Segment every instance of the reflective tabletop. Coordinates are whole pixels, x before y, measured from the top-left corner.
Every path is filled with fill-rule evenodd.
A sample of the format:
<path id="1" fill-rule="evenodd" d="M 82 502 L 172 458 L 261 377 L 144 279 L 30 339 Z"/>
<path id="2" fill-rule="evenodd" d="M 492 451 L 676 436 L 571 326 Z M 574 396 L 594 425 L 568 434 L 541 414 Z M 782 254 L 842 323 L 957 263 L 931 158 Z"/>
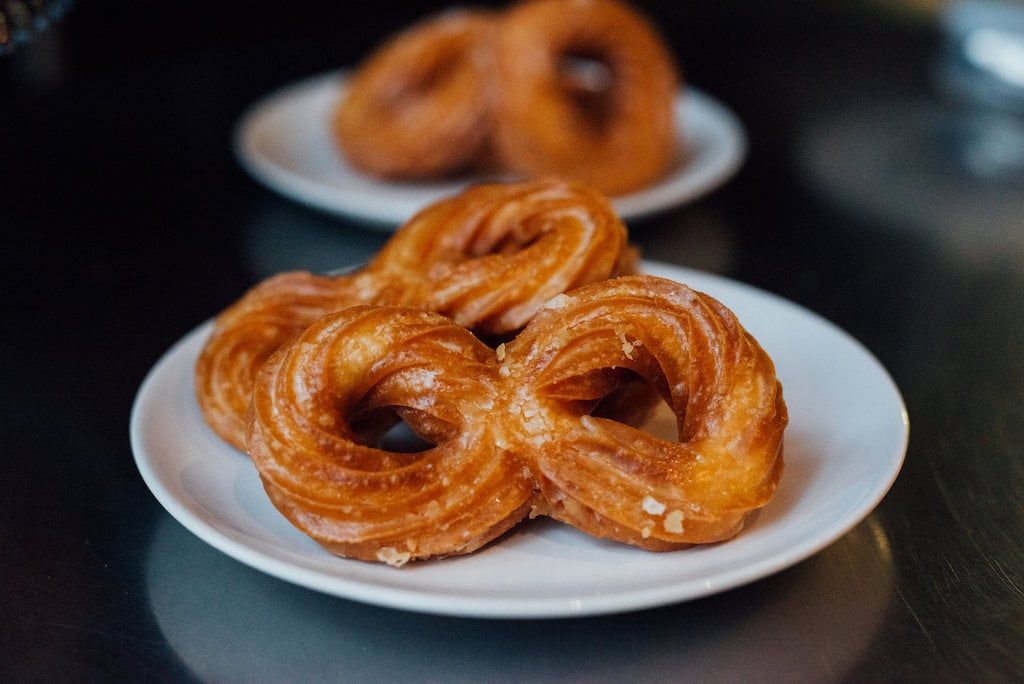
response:
<path id="1" fill-rule="evenodd" d="M 134 465 L 127 435 L 130 404 L 145 373 L 171 344 L 261 278 L 285 269 L 331 270 L 367 260 L 387 235 L 282 199 L 249 179 L 231 156 L 232 127 L 248 105 L 272 89 L 328 69 L 352 64 L 387 33 L 440 6 L 420 3 L 357 7 L 315 1 L 258 13 L 242 2 L 208 6 L 199 17 L 181 17 L 182 8 L 100 1 L 75 5 L 60 22 L 0 58 L 0 274 L 7 321 L 0 329 L 0 419 L 4 448 L 0 495 L 0 675 L 6 680 L 146 679 L 224 681 L 364 680 L 391 677 L 436 680 L 699 680 L 1024 679 L 1024 151 L 1024 117 L 952 87 L 943 75 L 950 57 L 940 9 L 929 3 L 640 3 L 671 42 L 689 81 L 730 105 L 747 127 L 751 154 L 736 179 L 697 202 L 630 225 L 631 237 L 649 257 L 728 276 L 786 297 L 834 321 L 870 349 L 892 374 L 907 403 L 912 433 L 904 469 L 886 499 L 862 524 L 820 553 L 779 574 L 721 594 L 652 610 L 571 620 L 504 621 L 440 617 L 375 607 L 316 593 L 264 575 L 210 548 L 171 518 L 147 490 Z"/>

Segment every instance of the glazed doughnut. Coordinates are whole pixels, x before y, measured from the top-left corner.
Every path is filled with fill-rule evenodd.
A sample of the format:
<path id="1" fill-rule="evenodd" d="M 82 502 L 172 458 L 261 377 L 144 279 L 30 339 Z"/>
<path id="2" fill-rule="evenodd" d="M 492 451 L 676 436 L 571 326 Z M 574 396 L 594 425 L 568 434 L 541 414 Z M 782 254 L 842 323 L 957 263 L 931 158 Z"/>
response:
<path id="1" fill-rule="evenodd" d="M 635 268 L 635 250 L 627 246 L 627 231 L 604 196 L 583 186 L 549 179 L 516 184 L 479 185 L 417 214 L 383 248 L 369 268 L 409 281 L 425 274 L 429 284 L 423 288 L 421 305 L 450 317 L 463 326 L 485 335 L 501 335 L 520 329 L 553 296 L 579 286 L 608 278 L 622 269 Z"/>
<path id="2" fill-rule="evenodd" d="M 658 551 L 728 539 L 740 531 L 746 514 L 770 500 L 782 470 L 782 438 L 788 415 L 771 359 L 721 303 L 680 284 L 648 276 L 630 276 L 594 284 L 554 297 L 513 341 L 495 352 L 440 314 L 404 307 L 357 307 L 322 318 L 274 355 L 260 372 L 253 395 L 248 448 L 273 504 L 295 525 L 335 554 L 399 565 L 409 560 L 469 553 L 507 530 L 528 513 L 548 515 L 594 535 Z M 679 440 L 667 441 L 591 412 L 600 400 L 633 377 L 640 377 L 661 393 L 678 419 Z M 367 446 L 352 425 L 360 415 L 390 409 L 436 446 L 418 454 L 398 454 Z"/>
<path id="3" fill-rule="evenodd" d="M 496 22 L 488 11 L 450 11 L 419 23 L 389 40 L 358 69 L 333 117 L 333 133 L 337 143 L 351 164 L 376 176 L 418 178 L 436 176 L 460 170 L 482 155 L 493 121 L 493 44 Z"/>
<path id="4" fill-rule="evenodd" d="M 400 565 L 410 559 L 469 553 L 510 528 L 527 513 L 533 493 L 533 478 L 511 454 L 494 450 L 495 434 L 487 413 L 496 404 L 497 374 L 493 351 L 456 324 L 438 314 L 412 308 L 356 307 L 322 318 L 304 332 L 295 343 L 281 350 L 261 369 L 254 393 L 248 448 L 272 503 L 294 524 L 332 552 L 345 556 Z M 434 448 L 418 454 L 393 453 L 362 445 L 354 432 L 349 416 L 380 407 L 398 408 L 413 429 L 439 444 Z"/>
<path id="5" fill-rule="evenodd" d="M 528 0 L 509 9 L 500 24 L 496 61 L 501 88 L 494 135 L 498 157 L 505 167 L 529 176 L 554 175 L 576 179 L 611 195 L 633 191 L 663 176 L 675 161 L 677 146 L 673 108 L 679 80 L 671 55 L 654 28 L 626 4 L 612 0 Z M 574 61 L 596 62 L 607 69 L 607 78 L 581 78 L 565 65 Z"/>
<path id="6" fill-rule="evenodd" d="M 772 361 L 727 308 L 712 298 L 674 282 L 649 276 L 631 276 L 594 284 L 557 297 L 506 347 L 505 366 L 508 427 L 534 471 L 541 493 L 539 511 L 593 535 L 656 550 L 728 539 L 738 533 L 748 512 L 769 502 L 783 468 L 782 439 L 788 416 Z M 621 384 L 623 374 L 635 374 L 659 391 L 677 417 L 678 442 L 666 441 L 619 422 L 587 414 L 587 408 Z"/>
<path id="7" fill-rule="evenodd" d="M 635 250 L 627 246 L 626 230 L 606 199 L 594 191 L 561 181 L 544 180 L 518 184 L 478 186 L 422 210 L 401 229 L 361 273 L 330 278 L 302 272 L 281 274 L 258 285 L 220 315 L 196 365 L 195 389 L 205 419 L 218 435 L 239 449 L 244 449 L 245 420 L 256 372 L 275 350 L 323 315 L 359 304 L 404 304 L 440 311 L 477 333 L 491 337 L 505 335 L 521 328 L 548 299 L 569 289 L 610 277 L 635 263 Z"/>
<path id="8" fill-rule="evenodd" d="M 196 395 L 205 420 L 218 435 L 238 449 L 243 450 L 247 411 L 256 372 L 277 348 L 293 339 L 318 318 L 330 312 L 368 301 L 401 300 L 398 296 L 384 296 L 390 292 L 372 273 L 330 278 L 303 272 L 290 272 L 275 276 L 257 285 L 217 317 L 214 330 L 200 354 L 195 371 Z"/>

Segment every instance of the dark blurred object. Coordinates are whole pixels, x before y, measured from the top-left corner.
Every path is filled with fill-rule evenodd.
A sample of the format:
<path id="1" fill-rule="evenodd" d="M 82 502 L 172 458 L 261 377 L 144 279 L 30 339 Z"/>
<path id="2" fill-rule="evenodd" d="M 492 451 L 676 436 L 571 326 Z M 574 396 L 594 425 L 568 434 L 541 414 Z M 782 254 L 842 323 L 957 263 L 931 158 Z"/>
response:
<path id="1" fill-rule="evenodd" d="M 65 13 L 71 5 L 71 0 L 0 0 L 0 55 L 11 52 L 20 44 L 28 42 L 35 35 L 44 31 Z"/>
<path id="2" fill-rule="evenodd" d="M 1024 263 L 1024 138 L 1024 4 L 986 0 L 954 0 L 938 15 L 943 44 L 935 52 L 933 93 L 885 93 L 869 100 L 856 95 L 816 117 L 794 148 L 808 185 L 820 196 L 848 212 L 887 223 L 890 230 L 920 235 L 956 264 L 982 270 L 1002 269 L 1019 273 Z"/>
<path id="3" fill-rule="evenodd" d="M 941 86 L 953 94 L 984 105 L 1024 114 L 1024 3 L 983 0 L 960 0 L 950 4 L 943 15 L 942 22 L 946 36 L 946 48 L 939 72 Z"/>
<path id="4" fill-rule="evenodd" d="M 793 150 L 805 180 L 814 193 L 850 215 L 867 216 L 887 224 L 889 232 L 919 235 L 962 268 L 1024 270 L 1024 231 L 1020 222 L 1024 212 L 1024 121 L 1003 112 L 938 102 L 932 97 L 888 97 L 875 103 L 851 102 L 841 110 L 823 115 L 806 128 Z"/>

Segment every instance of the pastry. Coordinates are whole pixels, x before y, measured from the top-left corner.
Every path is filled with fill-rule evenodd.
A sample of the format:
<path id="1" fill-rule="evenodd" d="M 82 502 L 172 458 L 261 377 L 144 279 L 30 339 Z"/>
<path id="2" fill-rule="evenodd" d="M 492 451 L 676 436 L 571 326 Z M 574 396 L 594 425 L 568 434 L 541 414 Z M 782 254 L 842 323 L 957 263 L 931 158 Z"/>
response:
<path id="1" fill-rule="evenodd" d="M 677 126 L 673 110 L 680 80 L 671 55 L 655 28 L 628 4 L 617 0 L 525 0 L 500 13 L 481 10 L 452 11 L 424 21 L 390 39 L 357 69 L 332 118 L 332 136 L 350 164 L 370 174 L 387 178 L 429 178 L 466 172 L 505 171 L 524 177 L 558 176 L 583 182 L 611 195 L 634 191 L 664 176 L 677 161 Z"/>
<path id="2" fill-rule="evenodd" d="M 419 304 L 453 318 L 458 324 L 486 335 L 502 335 L 520 329 L 551 297 L 584 284 L 601 280 L 635 267 L 636 250 L 628 246 L 626 229 L 604 195 L 583 186 L 551 179 L 524 183 L 480 185 L 419 213 L 404 226 L 370 264 L 369 270 L 390 274 L 400 280 L 425 279 Z"/>
<path id="3" fill-rule="evenodd" d="M 615 0 L 528 0 L 507 10 L 500 23 L 496 62 L 501 89 L 494 136 L 498 158 L 503 166 L 527 176 L 542 174 L 574 178 L 612 195 L 634 191 L 665 175 L 675 161 L 677 147 L 674 104 L 680 81 L 671 55 L 653 26 L 626 4 Z"/>
<path id="4" fill-rule="evenodd" d="M 510 389 L 506 423 L 521 453 L 527 454 L 540 488 L 539 511 L 591 534 L 651 549 L 674 549 L 683 545 L 727 540 L 740 531 L 746 514 L 769 501 L 782 470 L 782 435 L 788 420 L 782 390 L 770 358 L 724 305 L 708 296 L 671 281 L 649 276 L 632 276 L 594 284 L 556 297 L 506 348 L 503 372 Z M 640 377 L 659 392 L 678 418 L 678 442 L 667 442 L 611 419 L 589 415 L 586 408 L 623 382 L 622 375 Z"/>
<path id="5" fill-rule="evenodd" d="M 629 270 L 635 261 L 635 251 L 627 245 L 626 230 L 603 195 L 581 186 L 549 179 L 517 184 L 480 185 L 422 210 L 401 228 L 362 272 L 329 278 L 302 272 L 284 273 L 259 284 L 219 315 L 213 331 L 198 359 L 195 377 L 196 392 L 205 420 L 220 436 L 239 449 L 244 449 L 245 419 L 256 371 L 279 346 L 292 339 L 321 316 L 359 304 L 404 304 L 439 311 L 481 335 L 496 339 L 520 329 L 548 299 L 564 291 Z"/>
<path id="6" fill-rule="evenodd" d="M 266 362 L 255 385 L 247 446 L 273 504 L 294 524 L 335 554 L 399 565 L 411 560 L 470 553 L 529 515 L 548 515 L 593 535 L 657 551 L 728 539 L 741 530 L 745 516 L 770 500 L 782 470 L 782 439 L 788 416 L 771 360 L 722 303 L 679 284 L 650 276 L 629 276 L 592 284 L 552 298 L 514 340 L 493 350 L 442 315 L 410 307 L 360 306 L 323 317 Z M 639 378 L 658 391 L 678 417 L 678 441 L 667 441 L 593 412 L 602 398 Z M 359 425 L 379 412 L 392 412 L 435 447 L 418 454 L 394 453 L 375 448 Z"/>
<path id="7" fill-rule="evenodd" d="M 358 69 L 332 119 L 335 141 L 353 165 L 375 175 L 393 178 L 419 178 L 437 176 L 462 170 L 482 154 L 491 128 L 494 101 L 493 46 L 496 23 L 491 13 L 480 10 L 458 10 L 432 17 L 391 38 Z"/>
<path id="8" fill-rule="evenodd" d="M 494 352 L 465 329 L 439 314 L 414 308 L 356 307 L 319 319 L 296 342 L 279 351 L 261 370 L 253 397 L 253 415 L 247 446 L 273 504 L 293 523 L 334 554 L 401 565 L 408 559 L 469 553 L 494 538 L 526 516 L 533 493 L 533 474 L 510 453 L 496 450 L 491 416 L 498 402 L 498 369 L 493 362 Z M 395 408 L 413 429 L 439 446 L 419 454 L 390 453 L 366 446 L 352 425 L 360 415 L 381 407 Z"/>

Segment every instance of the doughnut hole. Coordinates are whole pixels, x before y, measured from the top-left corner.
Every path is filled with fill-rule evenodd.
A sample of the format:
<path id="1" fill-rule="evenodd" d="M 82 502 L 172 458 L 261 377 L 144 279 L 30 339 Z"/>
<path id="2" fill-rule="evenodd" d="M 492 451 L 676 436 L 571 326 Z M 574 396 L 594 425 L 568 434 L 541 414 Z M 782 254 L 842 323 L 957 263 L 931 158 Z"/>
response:
<path id="1" fill-rule="evenodd" d="M 572 103 L 579 117 L 579 125 L 592 129 L 594 134 L 601 135 L 613 121 L 615 75 L 605 56 L 598 51 L 579 47 L 569 49 L 563 52 L 557 64 L 559 82 L 566 98 Z"/>
<path id="2" fill-rule="evenodd" d="M 625 382 L 597 402 L 589 413 L 593 417 L 605 418 L 626 424 L 661 439 L 674 442 L 680 440 L 677 422 L 670 406 L 659 392 L 657 388 L 633 371 L 625 371 L 628 376 Z"/>
<path id="3" fill-rule="evenodd" d="M 349 422 L 355 436 L 355 441 L 362 445 L 388 452 L 403 454 L 418 454 L 428 451 L 454 434 L 457 427 L 417 410 L 398 407 L 381 407 L 371 410 L 358 410 L 349 415 Z"/>

